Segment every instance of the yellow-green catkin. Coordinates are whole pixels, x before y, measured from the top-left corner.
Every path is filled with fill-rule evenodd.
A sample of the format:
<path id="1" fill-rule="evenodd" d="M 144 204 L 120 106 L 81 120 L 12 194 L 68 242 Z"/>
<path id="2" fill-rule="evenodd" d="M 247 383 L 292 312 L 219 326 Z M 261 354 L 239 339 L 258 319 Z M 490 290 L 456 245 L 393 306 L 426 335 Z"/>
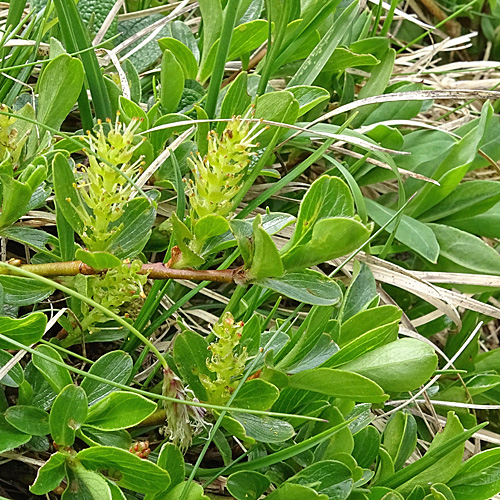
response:
<path id="1" fill-rule="evenodd" d="M 27 131 L 22 137 L 18 132 L 15 125 L 17 118 L 5 115 L 0 115 L 0 163 L 10 159 L 13 166 L 18 161 L 29 134 Z M 5 112 L 10 112 L 9 108 L 3 104 L 0 104 L 0 111 Z"/>
<path id="2" fill-rule="evenodd" d="M 125 205 L 132 194 L 133 186 L 128 179 L 136 179 L 142 172 L 144 163 L 142 157 L 131 163 L 134 153 L 141 146 L 142 141 L 134 144 L 135 133 L 140 125 L 140 119 L 133 119 L 128 126 L 121 124 L 118 113 L 114 126 L 108 118 L 109 133 L 105 133 L 102 122 L 98 121 L 98 130 L 95 137 L 88 131 L 87 142 L 91 150 L 85 149 L 88 159 L 88 165 L 79 165 L 82 174 L 76 186 L 80 197 L 90 209 L 91 213 L 80 214 L 85 224 L 85 230 L 81 237 L 88 249 L 92 251 L 106 250 L 108 239 L 121 229 L 113 225 L 123 214 Z M 101 158 L 107 162 L 100 161 Z"/>
<path id="3" fill-rule="evenodd" d="M 256 131 L 261 126 L 260 122 L 254 124 L 247 119 L 234 116 L 220 136 L 215 131 L 211 131 L 208 136 L 208 153 L 202 158 L 200 154 L 189 160 L 194 178 L 189 182 L 188 191 L 192 211 L 195 219 L 211 214 L 226 216 L 231 212 L 234 198 L 241 187 L 245 173 L 251 161 L 251 157 L 256 154 L 251 150 L 259 145 L 253 142 L 263 130 Z"/>
<path id="4" fill-rule="evenodd" d="M 209 347 L 211 353 L 211 357 L 207 362 L 208 369 L 216 375 L 215 381 L 205 375 L 200 375 L 200 378 L 208 393 L 210 402 L 214 404 L 222 404 L 226 403 L 235 387 L 244 370 L 248 355 L 245 347 L 240 348 L 240 340 L 243 327 L 243 322 L 235 322 L 231 313 L 227 312 L 222 317 L 213 327 L 213 331 L 217 338 L 216 342 L 212 343 Z"/>

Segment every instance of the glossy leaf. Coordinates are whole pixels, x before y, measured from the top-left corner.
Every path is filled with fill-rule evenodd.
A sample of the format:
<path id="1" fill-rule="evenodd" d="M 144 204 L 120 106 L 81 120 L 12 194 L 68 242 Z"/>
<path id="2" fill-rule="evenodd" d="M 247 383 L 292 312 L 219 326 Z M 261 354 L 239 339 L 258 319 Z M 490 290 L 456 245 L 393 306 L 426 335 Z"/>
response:
<path id="1" fill-rule="evenodd" d="M 350 470 L 347 466 L 337 461 L 331 460 L 326 460 L 315 463 L 304 469 L 288 480 L 287 483 L 296 484 L 300 484 L 305 486 L 314 485 L 314 488 L 318 493 L 327 495 L 330 500 L 346 500 L 351 492 L 353 483 Z"/>
<path id="2" fill-rule="evenodd" d="M 321 306 L 338 304 L 343 296 L 340 288 L 335 281 L 315 271 L 306 270 L 301 272 L 288 273 L 280 278 L 269 278 L 257 281 L 259 285 L 266 287 L 285 296 L 304 303 Z"/>
<path id="3" fill-rule="evenodd" d="M 77 58 L 72 57 L 67 54 L 61 54 L 49 62 L 42 73 L 38 83 L 38 92 L 39 96 L 37 110 L 37 120 L 52 128 L 59 129 L 76 102 L 81 91 L 84 79 L 84 71 L 82 62 Z"/>
<path id="4" fill-rule="evenodd" d="M 112 351 L 100 357 L 89 369 L 89 373 L 117 383 L 126 384 L 132 373 L 133 361 L 129 354 L 122 351 Z M 117 390 L 115 387 L 105 382 L 101 382 L 97 380 L 89 378 L 84 378 L 80 386 L 85 390 L 89 404 L 92 405 L 110 393 Z"/>
<path id="5" fill-rule="evenodd" d="M 342 370 L 351 371 L 365 376 L 379 384 L 385 391 L 394 392 L 400 392 L 414 390 L 427 381 L 435 371 L 438 360 L 433 348 L 427 344 L 414 339 L 401 339 L 373 350 L 342 366 Z"/>
<path id="6" fill-rule="evenodd" d="M 46 315 L 40 312 L 35 312 L 23 318 L 18 319 L 14 319 L 7 317 L 0 317 L 0 331 L 3 335 L 27 346 L 38 342 L 44 334 L 47 321 Z M 8 341 L 0 340 L 0 349 L 20 349 L 12 345 Z"/>
<path id="7" fill-rule="evenodd" d="M 298 484 L 285 483 L 266 497 L 270 500 L 329 500 L 328 496 L 324 494 L 319 494 L 313 489 L 309 487 Z"/>
<path id="8" fill-rule="evenodd" d="M 406 215 L 403 215 L 400 221 L 395 234 L 396 239 L 432 263 L 436 263 L 439 253 L 440 248 L 436 237 L 431 229 L 421 222 Z M 395 215 L 395 211 L 377 203 L 369 199 L 365 199 L 369 216 L 380 226 L 384 225 Z M 385 231 L 389 233 L 393 232 L 396 224 L 395 221 L 385 227 Z"/>
<path id="9" fill-rule="evenodd" d="M 84 390 L 72 384 L 65 387 L 59 394 L 53 403 L 49 419 L 50 425 L 50 432 L 55 442 L 61 446 L 72 446 L 75 439 L 76 432 L 86 420 L 88 408 L 87 398 Z"/>
<path id="10" fill-rule="evenodd" d="M 67 464 L 66 469 L 66 474 L 69 483 L 60 500 L 112 500 L 111 492 L 109 484 L 101 474 L 88 470 L 80 465 Z"/>
<path id="11" fill-rule="evenodd" d="M 38 495 L 45 495 L 59 486 L 65 475 L 65 466 L 66 456 L 61 453 L 57 452 L 50 456 L 49 460 L 41 467 L 38 470 L 37 476 L 34 483 L 30 488 L 31 493 Z"/>
<path id="12" fill-rule="evenodd" d="M 379 385 L 367 378 L 347 371 L 326 368 L 315 368 L 317 369 L 302 371 L 289 377 L 289 386 L 295 388 L 308 390 L 321 393 L 329 396 L 343 398 L 363 402 L 382 402 L 389 398 Z"/>
<path id="13" fill-rule="evenodd" d="M 33 354 L 32 359 L 33 364 L 36 368 L 44 377 L 57 394 L 65 387 L 73 383 L 68 370 L 61 366 L 54 364 L 50 360 L 40 357 L 38 353 L 53 359 L 59 362 L 63 362 L 62 358 L 56 350 L 47 345 L 39 345 L 36 349 L 36 353 Z"/>
<path id="14" fill-rule="evenodd" d="M 106 446 L 83 449 L 75 456 L 81 462 L 83 466 L 90 470 L 106 470 L 113 469 L 117 470 L 122 474 L 118 484 L 123 487 L 141 493 L 156 493 L 167 489 L 170 482 L 170 478 L 168 473 L 150 461 L 143 460 L 128 451 Z"/>
<path id="15" fill-rule="evenodd" d="M 178 370 L 199 399 L 203 400 L 207 400 L 207 393 L 205 388 L 199 378 L 199 373 L 212 377 L 212 373 L 208 369 L 206 363 L 208 352 L 208 344 L 202 336 L 194 332 L 187 330 L 176 337 L 173 353 L 175 363 Z"/>
<path id="16" fill-rule="evenodd" d="M 437 224 L 429 224 L 430 227 L 434 233 L 440 246 L 440 256 L 449 262 L 448 267 L 457 272 L 471 272 L 489 274 L 500 274 L 500 254 L 479 238 L 460 230 L 445 225 Z"/>
<path id="17" fill-rule="evenodd" d="M 44 410 L 31 406 L 17 405 L 8 408 L 5 413 L 5 418 L 8 423 L 20 431 L 33 436 L 44 436 L 50 433 L 49 416 Z"/>
<path id="18" fill-rule="evenodd" d="M 264 492 L 268 489 L 270 482 L 268 478 L 259 472 L 253 471 L 240 471 L 242 472 L 237 472 L 228 477 L 226 489 L 237 500 L 258 500 Z"/>
<path id="19" fill-rule="evenodd" d="M 88 415 L 85 421 L 85 425 L 108 431 L 124 429 L 137 425 L 153 413 L 157 407 L 156 403 L 140 395 L 121 391 L 115 391 L 101 399 L 89 409 Z"/>
<path id="20" fill-rule="evenodd" d="M 174 54 L 169 49 L 165 49 L 163 53 L 160 76 L 161 84 L 160 101 L 163 108 L 168 114 L 176 111 L 181 98 L 185 83 L 183 66 L 181 64 L 176 58 Z"/>
<path id="21" fill-rule="evenodd" d="M 456 500 L 485 500 L 497 494 L 500 490 L 500 449 L 496 448 L 484 451 L 475 455 L 462 464 L 454 478 L 448 484 L 455 496 Z"/>
<path id="22" fill-rule="evenodd" d="M 253 249 L 252 264 L 248 272 L 249 279 L 257 280 L 272 277 L 279 277 L 283 275 L 284 271 L 282 260 L 275 243 L 270 235 L 262 228 L 260 215 L 254 219 L 253 228 Z"/>
<path id="23" fill-rule="evenodd" d="M 0 275 L 0 285 L 2 286 L 4 294 L 4 303 L 18 307 L 30 305 L 41 302 L 51 295 L 55 291 L 52 287 L 46 284 L 33 279 L 15 276 Z"/>
<path id="24" fill-rule="evenodd" d="M 387 424 L 383 434 L 383 444 L 385 448 L 390 455 L 394 463 L 395 470 L 402 468 L 407 460 L 414 451 L 417 443 L 417 425 L 415 419 L 411 414 L 400 411 L 393 415 Z"/>
<path id="25" fill-rule="evenodd" d="M 157 41 L 163 53 L 167 50 L 169 50 L 181 66 L 185 79 L 196 79 L 196 76 L 198 68 L 198 64 L 192 51 L 183 43 L 175 38 L 169 37 L 165 37 Z"/>
<path id="26" fill-rule="evenodd" d="M 316 222 L 309 240 L 304 243 L 298 244 L 286 252 L 282 258 L 284 267 L 288 271 L 293 271 L 313 266 L 348 254 L 361 247 L 368 238 L 370 234 L 368 228 L 361 223 L 353 219 L 340 217 L 335 217 L 331 218 L 325 218 Z"/>
<path id="27" fill-rule="evenodd" d="M 16 448 L 21 446 L 26 443 L 31 439 L 31 435 L 22 432 L 17 429 L 8 423 L 3 415 L 0 415 L 0 453 L 12 450 Z"/>
<path id="28" fill-rule="evenodd" d="M 277 387 L 272 384 L 261 379 L 255 379 L 245 382 L 239 391 L 232 404 L 234 406 L 238 408 L 246 408 L 260 410 L 265 410 L 271 408 L 274 403 L 277 399 L 279 395 L 279 391 Z"/>

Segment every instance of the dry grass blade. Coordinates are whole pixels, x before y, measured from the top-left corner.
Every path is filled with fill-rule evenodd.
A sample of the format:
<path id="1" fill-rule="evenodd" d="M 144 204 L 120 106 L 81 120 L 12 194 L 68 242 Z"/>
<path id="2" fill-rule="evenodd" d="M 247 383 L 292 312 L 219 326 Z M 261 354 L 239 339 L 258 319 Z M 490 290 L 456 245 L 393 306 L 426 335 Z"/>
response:
<path id="1" fill-rule="evenodd" d="M 115 67 L 119 76 L 123 97 L 130 100 L 131 98 L 131 92 L 126 73 L 123 69 L 117 56 L 111 50 L 106 50 L 106 52 L 110 58 L 111 61 Z"/>
<path id="2" fill-rule="evenodd" d="M 409 177 L 425 181 L 439 186 L 439 182 L 435 180 L 418 173 L 410 171 L 405 169 L 397 168 L 398 171 L 403 178 Z M 354 158 L 360 159 L 364 157 L 362 154 L 355 152 L 339 146 L 331 146 L 330 149 Z M 387 170 L 395 170 L 389 165 L 379 160 L 374 159 L 370 158 L 365 159 L 366 162 Z"/>
<path id="3" fill-rule="evenodd" d="M 112 23 L 119 11 L 122 7 L 125 1 L 126 0 L 117 0 L 107 16 L 101 27 L 95 37 L 92 43 L 95 46 L 99 44 L 103 41 L 104 37 Z"/>
<path id="4" fill-rule="evenodd" d="M 470 90 L 421 90 L 416 91 L 393 93 L 384 94 L 357 100 L 339 107 L 331 111 L 326 113 L 308 124 L 304 129 L 309 129 L 317 124 L 339 115 L 367 105 L 384 103 L 385 102 L 410 101 L 432 100 L 437 99 L 445 100 L 476 99 L 500 99 L 500 91 Z M 288 141 L 300 134 L 300 132 L 296 132 L 280 144 L 278 148 L 283 146 Z"/>

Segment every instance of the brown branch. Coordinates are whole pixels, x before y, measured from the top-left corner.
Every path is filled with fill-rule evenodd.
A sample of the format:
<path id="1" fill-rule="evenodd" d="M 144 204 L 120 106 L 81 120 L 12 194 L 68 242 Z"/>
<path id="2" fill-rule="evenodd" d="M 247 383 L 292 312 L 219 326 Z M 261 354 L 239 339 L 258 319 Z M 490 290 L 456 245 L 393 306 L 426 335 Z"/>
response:
<path id="1" fill-rule="evenodd" d="M 142 266 L 141 274 L 147 274 L 150 279 L 167 279 L 201 281 L 209 281 L 229 283 L 234 283 L 242 280 L 242 268 L 222 270 L 209 270 L 177 269 L 171 268 L 162 263 L 149 263 Z M 21 265 L 20 261 L 10 260 L 10 264 L 44 277 L 70 276 L 74 276 L 78 274 L 89 275 L 94 275 L 106 272 L 96 270 L 81 261 L 60 262 L 37 264 L 29 264 Z M 0 274 L 9 275 L 15 275 L 16 273 L 5 267 L 0 266 Z"/>

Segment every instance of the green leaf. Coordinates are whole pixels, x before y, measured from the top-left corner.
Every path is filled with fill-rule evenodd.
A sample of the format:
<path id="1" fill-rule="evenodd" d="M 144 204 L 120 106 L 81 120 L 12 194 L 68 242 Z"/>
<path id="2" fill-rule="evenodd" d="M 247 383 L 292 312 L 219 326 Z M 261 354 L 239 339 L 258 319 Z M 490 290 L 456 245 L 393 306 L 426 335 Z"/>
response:
<path id="1" fill-rule="evenodd" d="M 286 270 L 291 271 L 305 268 L 337 258 L 346 255 L 362 246 L 364 242 L 368 239 L 370 232 L 362 223 L 350 218 L 335 217 L 320 220 L 315 224 L 311 235 L 309 241 L 294 246 L 283 255 L 283 264 Z"/>
<path id="2" fill-rule="evenodd" d="M 185 81 L 183 68 L 181 64 L 170 50 L 164 49 L 161 67 L 160 79 L 161 83 L 160 98 L 161 105 L 167 113 L 175 112 L 181 99 Z"/>
<path id="3" fill-rule="evenodd" d="M 302 200 L 293 235 L 284 250 L 306 242 L 311 239 L 313 228 L 318 221 L 325 218 L 340 217 L 354 217 L 354 202 L 347 184 L 338 177 L 323 175 L 311 184 L 311 186 Z"/>
<path id="4" fill-rule="evenodd" d="M 360 311 L 347 320 L 342 322 L 339 340 L 337 342 L 340 347 L 348 344 L 362 335 L 381 326 L 389 324 L 401 319 L 402 311 L 398 307 L 390 305 L 384 305 L 378 307 Z"/>
<path id="5" fill-rule="evenodd" d="M 350 469 L 342 463 L 334 460 L 325 460 L 313 464 L 307 467 L 285 482 L 287 483 L 298 484 L 305 486 L 314 485 L 315 490 L 320 494 L 325 494 L 331 500 L 346 500 L 351 492 L 353 482 Z"/>
<path id="6" fill-rule="evenodd" d="M 4 416 L 0 414 L 0 453 L 12 450 L 26 443 L 33 437 L 29 434 L 24 433 L 12 426 L 7 422 Z"/>
<path id="7" fill-rule="evenodd" d="M 241 471 L 233 474 L 228 477 L 226 487 L 229 493 L 237 500 L 258 500 L 268 488 L 270 484 L 269 479 L 261 473 L 254 471 Z"/>
<path id="8" fill-rule="evenodd" d="M 318 353 L 320 356 L 325 353 L 331 352 L 331 347 L 324 344 L 325 340 L 322 341 L 322 334 L 327 328 L 328 323 L 332 315 L 334 308 L 331 306 L 327 307 L 313 307 L 304 322 L 293 336 L 291 345 L 293 345 L 283 358 L 277 363 L 276 368 L 289 373 L 296 373 L 305 369 L 316 367 L 314 366 L 304 367 L 315 357 L 314 352 L 320 344 L 323 352 Z M 329 336 L 325 336 L 327 341 Z M 337 350 L 333 344 L 333 349 Z"/>
<path id="9" fill-rule="evenodd" d="M 339 315 L 339 319 L 342 323 L 346 321 L 351 317 L 359 312 L 374 306 L 378 303 L 378 296 L 376 288 L 376 283 L 370 268 L 364 263 L 355 260 L 353 267 L 353 277 L 346 293 L 344 299 Z"/>
<path id="10" fill-rule="evenodd" d="M 239 116 L 243 114 L 250 104 L 251 100 L 250 96 L 248 94 L 248 73 L 243 70 L 230 85 L 222 101 L 220 113 L 220 118 L 230 118 L 233 116 Z M 225 127 L 225 123 L 218 124 L 218 132 L 221 133 Z"/>
<path id="11" fill-rule="evenodd" d="M 53 401 L 57 395 L 41 372 L 35 367 L 33 361 L 30 361 L 27 365 L 24 372 L 25 378 L 25 382 L 22 383 L 19 390 L 19 404 L 34 406 L 47 410 L 51 407 Z"/>
<path id="12" fill-rule="evenodd" d="M 305 270 L 301 272 L 288 273 L 280 278 L 266 279 L 258 281 L 258 284 L 295 300 L 309 304 L 316 305 L 334 305 L 340 302 L 342 295 L 341 289 L 336 282 L 320 273 L 310 270 Z"/>
<path id="13" fill-rule="evenodd" d="M 184 79 L 196 79 L 198 68 L 198 64 L 194 55 L 190 49 L 183 43 L 175 38 L 169 37 L 165 37 L 157 41 L 163 53 L 167 50 L 169 50 L 181 67 L 184 75 Z"/>
<path id="14" fill-rule="evenodd" d="M 371 54 L 362 54 L 354 52 L 351 45 L 351 48 L 337 47 L 330 59 L 325 66 L 325 72 L 343 72 L 347 69 L 363 66 L 376 66 L 381 61 Z"/>
<path id="15" fill-rule="evenodd" d="M 163 469 L 168 470 L 171 480 L 170 487 L 165 491 L 168 491 L 180 483 L 184 481 L 185 475 L 185 469 L 184 458 L 180 449 L 171 443 L 165 443 L 161 448 L 158 458 L 157 465 Z"/>
<path id="16" fill-rule="evenodd" d="M 173 264 L 179 268 L 188 267 L 194 267 L 202 265 L 205 260 L 190 248 L 190 244 L 194 237 L 194 236 L 187 226 L 179 219 L 176 213 L 173 213 L 170 219 L 176 243 L 181 251 L 181 259 Z"/>
<path id="17" fill-rule="evenodd" d="M 294 484 L 286 482 L 266 497 L 269 500 L 329 500 L 328 496 L 324 494 L 318 494 L 314 489 L 298 484 Z"/>
<path id="18" fill-rule="evenodd" d="M 264 417 L 256 415 L 231 412 L 230 417 L 240 423 L 243 427 L 247 436 L 259 442 L 268 443 L 279 443 L 284 442 L 294 436 L 295 432 L 291 424 L 281 420 L 269 417 Z M 226 426 L 226 421 L 223 425 Z"/>
<path id="19" fill-rule="evenodd" d="M 299 104 L 299 116 L 306 114 L 310 110 L 319 104 L 329 99 L 330 95 L 326 89 L 319 87 L 302 85 L 300 86 L 288 87 L 287 90 L 292 93 Z"/>
<path id="20" fill-rule="evenodd" d="M 261 410 L 266 410 L 270 408 L 278 398 L 279 394 L 279 391 L 277 387 L 270 383 L 261 379 L 254 379 L 245 382 L 239 391 L 232 404 L 234 407 Z"/>
<path id="21" fill-rule="evenodd" d="M 220 0 L 202 0 L 199 2 L 203 24 L 203 40 L 202 57 L 200 63 L 200 67 L 203 67 L 212 46 L 220 36 L 222 27 L 223 12 Z"/>
<path id="22" fill-rule="evenodd" d="M 30 206 L 33 198 L 36 194 L 36 190 L 45 179 L 47 175 L 47 168 L 43 164 L 35 166 L 31 165 L 27 167 L 17 180 L 13 178 L 12 167 L 4 162 L 0 167 L 0 180 L 2 184 L 2 210 L 0 214 L 0 229 L 6 228 L 15 222 L 30 210 L 37 207 Z"/>
<path id="23" fill-rule="evenodd" d="M 249 270 L 247 271 L 249 279 L 255 280 L 272 277 L 278 277 L 282 276 L 284 271 L 282 261 L 278 250 L 272 238 L 263 228 L 261 224 L 261 217 L 257 216 L 254 220 L 253 225 L 253 255 L 251 260 L 252 264 Z"/>
<path id="24" fill-rule="evenodd" d="M 101 377 L 112 382 L 126 384 L 132 374 L 133 361 L 129 354 L 123 351 L 113 351 L 107 353 L 99 358 L 89 369 L 90 374 Z M 80 386 L 85 390 L 89 404 L 92 405 L 117 389 L 106 382 L 101 382 L 97 380 L 85 377 Z"/>
<path id="25" fill-rule="evenodd" d="M 30 305 L 43 301 L 53 293 L 54 289 L 46 284 L 34 279 L 14 276 L 0 275 L 0 285 L 2 286 L 4 294 L 4 303 L 18 307 Z"/>
<path id="26" fill-rule="evenodd" d="M 445 483 L 455 476 L 461 465 L 465 446 L 461 439 L 448 453 L 438 459 L 428 463 L 427 467 L 419 473 L 413 474 L 411 478 L 398 486 L 397 489 L 400 493 L 405 494 L 409 493 L 416 484 L 425 487 L 435 482 L 441 482 Z M 428 456 L 432 457 L 432 452 L 437 450 L 444 445 L 454 443 L 453 438 L 458 438 L 465 434 L 460 420 L 453 412 L 449 412 L 447 422 L 443 431 L 435 436 L 424 458 Z M 398 472 L 403 474 L 406 470 L 409 476 L 408 467 Z M 386 483 L 391 483 L 391 478 L 389 478 Z M 397 477 L 397 472 L 392 478 Z M 416 465 L 421 459 L 414 463 Z M 425 462 L 420 465 L 425 465 Z"/>
<path id="27" fill-rule="evenodd" d="M 59 24 L 63 37 L 66 48 L 69 52 L 84 51 L 79 54 L 85 68 L 85 76 L 88 83 L 92 98 L 93 106 L 97 117 L 103 120 L 110 117 L 111 112 L 111 108 L 102 73 L 94 50 L 83 50 L 92 47 L 87 30 L 77 9 L 75 3 L 62 0 L 54 0 L 54 4 Z M 86 93 L 81 93 L 84 97 L 87 110 L 90 111 L 87 101 Z M 81 98 L 78 103 L 82 106 Z"/>
<path id="28" fill-rule="evenodd" d="M 57 202 L 57 209 L 63 213 L 64 217 L 76 233 L 80 235 L 84 232 L 84 223 L 81 215 L 85 209 L 81 204 L 80 199 L 75 186 L 75 178 L 67 158 L 61 153 L 57 153 L 54 158 L 53 163 L 53 177 L 55 197 Z"/>
<path id="29" fill-rule="evenodd" d="M 35 349 L 37 353 L 33 353 L 32 358 L 32 363 L 43 376 L 54 390 L 57 394 L 65 387 L 73 383 L 68 370 L 63 367 L 50 362 L 50 361 L 39 356 L 38 353 L 51 358 L 62 363 L 63 361 L 61 357 L 57 351 L 48 345 L 40 345 Z"/>
<path id="30" fill-rule="evenodd" d="M 351 27 L 357 17 L 359 8 L 357 2 L 353 1 L 332 24 L 319 43 L 302 64 L 288 84 L 289 87 L 300 85 L 311 85 L 322 70 L 345 34 Z"/>
<path id="31" fill-rule="evenodd" d="M 369 378 L 377 383 L 386 391 L 397 393 L 416 389 L 430 378 L 436 369 L 438 359 L 432 347 L 425 343 L 414 339 L 401 339 L 373 350 L 342 366 L 342 370 L 354 372 Z"/>
<path id="32" fill-rule="evenodd" d="M 479 180 L 473 180 L 458 185 L 449 196 L 420 216 L 419 219 L 425 222 L 432 222 L 438 220 L 442 222 L 447 222 L 451 220 L 456 220 L 481 214 L 485 212 L 497 204 L 500 200 L 500 187 L 497 181 Z"/>
<path id="33" fill-rule="evenodd" d="M 500 254 L 493 248 L 488 245 L 479 238 L 463 231 L 445 225 L 437 224 L 429 224 L 436 237 L 440 247 L 440 257 L 446 259 L 448 269 L 458 272 L 469 272 L 500 275 Z"/>
<path id="34" fill-rule="evenodd" d="M 132 439 L 129 433 L 125 430 L 111 431 L 105 431 L 95 428 L 88 427 L 83 425 L 77 434 L 80 439 L 90 446 L 96 446 L 100 445 L 105 446 L 111 446 L 128 450 L 130 450 L 132 443 Z"/>
<path id="35" fill-rule="evenodd" d="M 147 116 L 144 110 L 137 104 L 131 100 L 124 97 L 125 96 L 120 95 L 118 99 L 118 107 L 121 114 L 120 118 L 125 124 L 129 124 L 135 118 L 141 121 L 139 128 L 140 131 L 145 131 L 148 127 L 148 121 Z"/>
<path id="36" fill-rule="evenodd" d="M 199 374 L 204 374 L 211 378 L 213 375 L 208 369 L 206 362 L 208 355 L 208 344 L 204 337 L 192 331 L 187 330 L 176 337 L 173 351 L 173 355 L 176 366 L 182 377 L 200 400 L 206 401 L 208 396 L 205 388 L 199 378 Z"/>
<path id="37" fill-rule="evenodd" d="M 61 125 L 68 115 L 76 102 L 81 91 L 84 79 L 84 71 L 82 62 L 78 59 L 72 57 L 67 54 L 61 54 L 49 62 L 42 73 L 38 83 L 38 91 L 37 120 L 46 125 L 55 129 L 59 129 Z"/>
<path id="38" fill-rule="evenodd" d="M 5 418 L 7 422 L 20 431 L 33 436 L 44 436 L 50 433 L 49 420 L 49 415 L 43 410 L 36 407 L 23 405 L 18 405 L 10 407 L 5 411 Z"/>
<path id="39" fill-rule="evenodd" d="M 329 359 L 324 366 L 331 367 L 337 367 L 358 358 L 358 357 L 379 347 L 387 344 L 396 340 L 398 335 L 399 325 L 399 319 L 390 323 L 378 327 L 365 333 L 344 346 Z"/>
<path id="40" fill-rule="evenodd" d="M 18 319 L 14 319 L 4 316 L 0 318 L 0 331 L 6 336 L 17 342 L 21 343 L 27 346 L 38 342 L 43 337 L 47 322 L 47 318 L 45 314 L 41 312 L 34 312 L 23 318 Z M 14 346 L 7 341 L 0 340 L 0 349 L 10 349 L 19 350 L 19 348 Z"/>
<path id="41" fill-rule="evenodd" d="M 500 490 L 500 448 L 489 449 L 475 455 L 462 464 L 455 476 L 448 484 L 457 500 L 485 500 L 497 494 Z"/>
<path id="42" fill-rule="evenodd" d="M 400 221 L 395 234 L 396 239 L 432 263 L 436 263 L 439 253 L 440 248 L 436 237 L 430 228 L 426 225 L 404 214 Z M 392 218 L 396 212 L 369 199 L 365 198 L 368 214 L 381 227 Z M 386 232 L 391 233 L 394 231 L 396 221 L 394 221 L 384 228 Z"/>
<path id="43" fill-rule="evenodd" d="M 121 391 L 115 391 L 101 399 L 89 409 L 88 415 L 84 425 L 107 431 L 125 429 L 137 425 L 153 413 L 156 409 L 157 405 L 152 401 L 140 395 Z"/>
<path id="44" fill-rule="evenodd" d="M 267 40 L 268 32 L 268 23 L 264 20 L 259 19 L 238 25 L 234 28 L 228 54 L 226 60 L 228 61 L 237 59 L 255 49 Z M 209 78 L 214 67 L 219 43 L 218 39 L 211 47 L 209 52 L 206 58 L 202 57 L 202 64 L 200 64 L 199 81 L 204 82 Z"/>
<path id="45" fill-rule="evenodd" d="M 67 479 L 69 483 L 60 500 L 112 500 L 111 491 L 108 483 L 102 475 L 96 472 L 90 471 L 78 464 L 67 463 L 66 468 Z"/>
<path id="46" fill-rule="evenodd" d="M 352 452 L 352 456 L 360 467 L 366 468 L 370 468 L 378 455 L 381 439 L 380 434 L 376 428 L 372 426 L 367 426 L 359 431 L 353 436 L 354 440 L 354 448 Z"/>
<path id="47" fill-rule="evenodd" d="M 65 387 L 59 394 L 53 403 L 49 418 L 50 426 L 50 432 L 54 440 L 58 445 L 65 446 L 72 446 L 75 439 L 76 430 L 84 423 L 87 416 L 88 408 L 87 398 L 84 390 L 80 387 L 70 384 Z"/>
<path id="48" fill-rule="evenodd" d="M 41 467 L 38 470 L 37 476 L 33 484 L 30 488 L 31 493 L 38 495 L 44 495 L 48 493 L 59 486 L 63 479 L 66 473 L 65 469 L 66 455 L 56 452 L 50 456 L 49 460 Z"/>
<path id="49" fill-rule="evenodd" d="M 220 235 L 226 233 L 229 229 L 229 222 L 224 217 L 214 214 L 209 214 L 199 219 L 194 226 L 193 232 L 197 245 L 199 244 L 203 245 L 206 240 Z"/>
<path id="50" fill-rule="evenodd" d="M 409 215 L 417 218 L 439 202 L 445 199 L 458 185 L 468 171 L 470 165 L 476 157 L 478 148 L 485 131 L 486 125 L 491 119 L 493 111 L 492 105 L 488 102 L 484 104 L 481 114 L 481 117 L 476 127 L 469 132 L 458 142 L 453 146 L 450 152 L 445 159 L 436 169 L 432 175 L 433 178 L 439 182 L 439 186 L 427 182 L 418 192 L 418 195 L 408 204 Z"/>
<path id="51" fill-rule="evenodd" d="M 109 227 L 111 228 L 123 226 L 118 235 L 113 241 L 109 249 L 107 249 L 120 259 L 132 258 L 136 257 L 142 250 L 146 244 L 151 233 L 151 229 L 156 217 L 156 211 L 152 201 L 145 198 L 138 197 L 128 202 L 124 207 L 124 214 L 114 223 Z"/>
<path id="52" fill-rule="evenodd" d="M 377 95 L 383 94 L 393 73 L 393 69 L 396 55 L 396 51 L 394 49 L 390 48 L 381 59 L 380 63 L 372 68 L 370 76 L 363 86 L 358 95 L 358 99 L 366 98 Z M 356 110 L 356 117 L 354 117 L 351 123 L 354 128 L 361 126 L 363 124 L 373 111 L 377 109 L 379 105 L 376 104 L 372 105 L 364 106 Z"/>
<path id="53" fill-rule="evenodd" d="M 383 444 L 393 461 L 395 470 L 400 470 L 414 451 L 417 443 L 417 424 L 414 418 L 411 414 L 400 411 L 393 415 L 387 424 L 383 434 Z"/>
<path id="54" fill-rule="evenodd" d="M 122 261 L 113 255 L 107 252 L 100 251 L 92 252 L 79 248 L 76 252 L 75 256 L 77 260 L 81 260 L 81 261 L 94 269 L 98 271 L 115 268 L 120 265 Z"/>
<path id="55" fill-rule="evenodd" d="M 19 387 L 25 381 L 23 370 L 19 363 L 15 363 L 3 377 L 0 381 L 0 385 L 1 384 L 7 387 Z M 13 357 L 11 354 L 3 350 L 0 350 L 0 369 L 8 364 L 10 365 L 12 361 Z"/>
<path id="56" fill-rule="evenodd" d="M 431 486 L 430 491 L 431 489 L 431 494 L 435 500 L 456 500 L 456 498 L 451 490 L 447 485 L 440 483 Z"/>
<path id="57" fill-rule="evenodd" d="M 317 368 L 310 370 L 303 371 L 289 377 L 289 386 L 293 388 L 302 389 L 321 393 L 332 397 L 336 397 L 348 399 L 359 402 L 382 402 L 388 399 L 382 388 L 370 379 L 360 375 L 341 370 L 337 370 L 329 368 Z"/>
<path id="58" fill-rule="evenodd" d="M 211 500 L 203 494 L 203 488 L 200 484 L 193 482 L 188 483 L 184 482 L 177 485 L 164 496 L 162 495 L 160 496 L 161 500 Z M 187 492 L 188 493 L 184 494 L 185 487 Z"/>
<path id="59" fill-rule="evenodd" d="M 81 462 L 84 467 L 90 470 L 108 470 L 113 469 L 121 472 L 121 477 L 117 484 L 125 488 L 141 493 L 154 493 L 165 491 L 168 487 L 170 483 L 170 478 L 168 473 L 153 463 L 147 460 L 143 460 L 128 451 L 117 448 L 105 446 L 84 449 L 77 454 L 75 458 Z"/>

